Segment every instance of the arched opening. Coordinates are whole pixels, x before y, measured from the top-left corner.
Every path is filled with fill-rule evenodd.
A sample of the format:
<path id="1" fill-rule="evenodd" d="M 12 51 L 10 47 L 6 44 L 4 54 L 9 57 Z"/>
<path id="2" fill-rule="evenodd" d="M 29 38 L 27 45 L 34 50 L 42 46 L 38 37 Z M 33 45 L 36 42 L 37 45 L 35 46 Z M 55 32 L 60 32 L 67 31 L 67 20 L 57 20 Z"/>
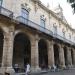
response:
<path id="1" fill-rule="evenodd" d="M 74 64 L 74 59 L 73 54 L 73 50 L 71 48 L 71 53 L 72 65 Z"/>
<path id="2" fill-rule="evenodd" d="M 65 66 L 68 66 L 68 62 L 67 53 L 67 49 L 68 48 L 64 47 L 64 56 L 65 62 Z"/>
<path id="3" fill-rule="evenodd" d="M 28 36 L 22 33 L 20 33 L 16 35 L 14 41 L 14 45 L 13 58 L 13 67 L 16 63 L 20 68 L 24 68 L 27 63 L 31 64 L 31 46 L 30 41 Z"/>
<path id="4" fill-rule="evenodd" d="M 55 44 L 54 45 L 54 57 L 55 65 L 58 69 L 59 67 L 59 63 L 60 65 L 59 61 L 60 63 L 59 58 L 59 46 Z"/>
<path id="5" fill-rule="evenodd" d="M 4 38 L 2 30 L 0 30 L 0 68 L 2 63 L 3 49 L 3 44 L 4 40 L 3 42 Z"/>
<path id="6" fill-rule="evenodd" d="M 48 67 L 48 54 L 47 49 L 47 45 L 46 41 L 45 41 L 42 39 L 41 39 L 38 44 L 39 48 L 39 67 L 41 67 L 41 69 L 47 69 Z"/>

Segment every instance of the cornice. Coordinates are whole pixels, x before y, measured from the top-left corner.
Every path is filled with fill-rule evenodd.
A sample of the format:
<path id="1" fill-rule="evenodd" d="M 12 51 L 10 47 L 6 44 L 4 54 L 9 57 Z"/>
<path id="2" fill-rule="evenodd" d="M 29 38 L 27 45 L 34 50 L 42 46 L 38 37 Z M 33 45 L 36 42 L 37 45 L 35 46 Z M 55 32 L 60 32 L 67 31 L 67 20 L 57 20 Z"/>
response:
<path id="1" fill-rule="evenodd" d="M 68 26 L 69 29 L 75 32 L 75 28 L 74 30 L 68 23 L 66 23 L 60 18 L 56 15 L 56 13 L 49 9 L 44 5 L 42 3 L 40 0 L 33 0 L 31 1 L 37 2 L 39 6 L 50 14 L 63 24 L 67 26 Z"/>

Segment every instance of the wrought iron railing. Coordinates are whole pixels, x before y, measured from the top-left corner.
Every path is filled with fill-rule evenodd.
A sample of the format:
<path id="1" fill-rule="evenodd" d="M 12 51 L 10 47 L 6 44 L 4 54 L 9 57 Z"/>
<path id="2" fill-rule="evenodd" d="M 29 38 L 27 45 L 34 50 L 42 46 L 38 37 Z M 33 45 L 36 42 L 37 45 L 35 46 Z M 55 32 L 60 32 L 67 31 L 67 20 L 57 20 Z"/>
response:
<path id="1" fill-rule="evenodd" d="M 28 26 L 36 29 L 49 35 L 53 37 L 63 41 L 72 45 L 75 45 L 75 43 L 70 40 L 67 39 L 62 36 L 61 36 L 58 34 L 54 35 L 56 34 L 53 34 L 53 32 L 49 30 L 48 29 L 41 26 L 40 25 L 33 22 L 21 16 L 19 16 L 15 19 L 18 19 L 16 20 Z"/>
<path id="2" fill-rule="evenodd" d="M 40 26 L 40 25 L 33 22 L 29 20 L 24 18 L 25 17 L 19 16 L 17 18 L 18 21 L 25 24 L 26 25 L 36 29 L 42 32 L 52 36 L 53 34 L 53 32 L 44 27 Z"/>
<path id="3" fill-rule="evenodd" d="M 66 37 L 61 36 L 58 34 L 53 34 L 53 37 L 61 40 L 72 45 L 75 45 L 75 42 L 73 42 L 70 40 L 66 39 Z"/>
<path id="4" fill-rule="evenodd" d="M 10 18 L 14 17 L 13 16 L 13 12 L 1 6 L 0 7 L 0 14 L 1 14 Z"/>

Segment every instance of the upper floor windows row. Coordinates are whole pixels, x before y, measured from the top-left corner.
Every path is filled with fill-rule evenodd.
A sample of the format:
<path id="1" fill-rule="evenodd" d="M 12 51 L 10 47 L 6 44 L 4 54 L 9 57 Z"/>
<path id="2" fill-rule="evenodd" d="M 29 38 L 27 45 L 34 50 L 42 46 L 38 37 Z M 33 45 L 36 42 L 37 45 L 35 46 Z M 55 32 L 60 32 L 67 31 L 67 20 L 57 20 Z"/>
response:
<path id="1" fill-rule="evenodd" d="M 25 18 L 25 19 L 29 19 L 29 11 L 25 10 L 27 9 L 22 8 L 21 11 L 21 16 Z M 45 28 L 46 23 L 46 19 L 43 14 L 42 16 L 41 14 L 40 19 L 40 26 L 44 28 Z M 57 34 L 57 27 L 54 23 L 53 27 L 53 31 L 55 32 L 53 32 L 56 36 Z M 65 38 L 66 36 L 65 37 L 65 32 L 66 31 L 62 30 L 63 37 Z M 69 34 L 68 38 L 69 36 L 69 39 L 71 39 L 71 35 Z"/>
<path id="2" fill-rule="evenodd" d="M 25 18 L 25 19 L 29 19 L 29 13 L 26 9 L 22 8 L 21 11 L 21 16 Z M 45 20 L 44 15 L 43 15 L 41 16 L 40 17 L 40 25 L 41 27 L 45 27 L 46 18 Z"/>

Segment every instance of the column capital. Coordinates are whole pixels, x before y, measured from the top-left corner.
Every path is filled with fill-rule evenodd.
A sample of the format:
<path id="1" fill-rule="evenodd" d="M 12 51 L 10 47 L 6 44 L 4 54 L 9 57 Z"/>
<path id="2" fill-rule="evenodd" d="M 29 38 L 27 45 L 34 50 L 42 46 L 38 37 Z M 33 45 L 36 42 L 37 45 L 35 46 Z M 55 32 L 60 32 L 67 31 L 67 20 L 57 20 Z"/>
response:
<path id="1" fill-rule="evenodd" d="M 64 48 L 64 45 L 62 44 L 58 44 L 59 47 Z"/>
<path id="2" fill-rule="evenodd" d="M 31 36 L 31 41 L 34 41 L 32 40 L 37 41 L 35 40 L 39 41 L 40 39 L 38 35 L 33 35 L 35 36 Z"/>
<path id="3" fill-rule="evenodd" d="M 54 41 L 52 40 L 50 40 L 50 45 L 54 45 Z"/>
<path id="4" fill-rule="evenodd" d="M 9 32 L 13 32 L 14 30 L 14 26 L 10 26 L 9 28 Z"/>
<path id="5" fill-rule="evenodd" d="M 68 51 L 69 50 L 73 49 L 71 47 L 67 47 Z"/>

